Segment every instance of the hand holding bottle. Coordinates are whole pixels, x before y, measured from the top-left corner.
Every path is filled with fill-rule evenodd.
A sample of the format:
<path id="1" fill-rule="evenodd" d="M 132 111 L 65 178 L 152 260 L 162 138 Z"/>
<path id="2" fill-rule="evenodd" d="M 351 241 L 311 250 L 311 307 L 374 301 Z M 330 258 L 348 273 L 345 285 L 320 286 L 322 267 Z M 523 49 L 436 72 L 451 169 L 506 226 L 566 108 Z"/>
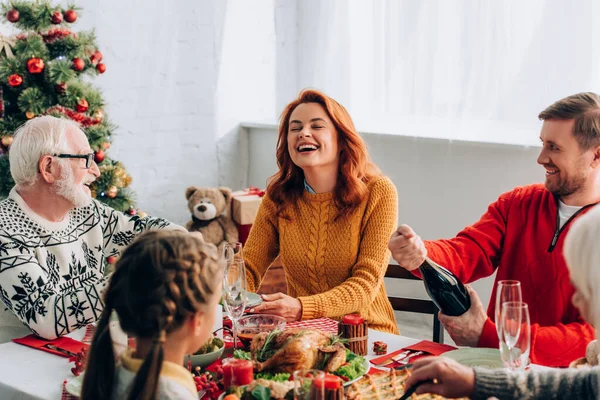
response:
<path id="1" fill-rule="evenodd" d="M 407 225 L 400 225 L 396 231 L 392 235 L 387 246 L 391 252 L 392 256 L 397 263 L 404 268 L 409 271 L 419 268 L 424 261 L 427 253 L 423 240 Z"/>
<path id="2" fill-rule="evenodd" d="M 470 301 L 470 307 L 465 313 L 459 316 L 449 316 L 440 312 L 438 315 L 440 321 L 457 346 L 462 346 L 477 347 L 485 324 L 488 318 L 487 314 L 476 291 L 469 285 L 465 285 Z"/>

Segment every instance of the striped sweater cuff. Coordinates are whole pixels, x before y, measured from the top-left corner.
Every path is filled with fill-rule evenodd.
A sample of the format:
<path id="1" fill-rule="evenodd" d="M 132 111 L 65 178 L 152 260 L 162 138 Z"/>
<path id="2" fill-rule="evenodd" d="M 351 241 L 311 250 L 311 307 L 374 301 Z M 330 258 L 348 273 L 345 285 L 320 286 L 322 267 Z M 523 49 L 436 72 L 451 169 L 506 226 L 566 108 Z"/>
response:
<path id="1" fill-rule="evenodd" d="M 471 399 L 476 400 L 486 400 L 490 397 L 494 396 L 500 399 L 510 398 L 512 394 L 509 384 L 508 374 L 502 370 L 490 370 L 474 367 L 475 377 L 475 389 L 472 395 Z"/>

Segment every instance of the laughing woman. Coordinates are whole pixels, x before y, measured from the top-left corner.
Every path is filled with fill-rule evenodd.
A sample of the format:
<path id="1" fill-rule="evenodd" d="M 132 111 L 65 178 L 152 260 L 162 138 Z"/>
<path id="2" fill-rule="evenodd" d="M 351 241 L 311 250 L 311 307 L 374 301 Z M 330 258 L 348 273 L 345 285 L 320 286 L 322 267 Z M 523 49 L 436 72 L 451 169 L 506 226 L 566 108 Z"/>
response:
<path id="1" fill-rule="evenodd" d="M 349 313 L 360 313 L 371 328 L 393 333 L 399 333 L 393 311 L 388 300 L 383 281 L 389 258 L 387 247 L 388 238 L 395 228 L 397 217 L 397 193 L 393 184 L 371 161 L 364 142 L 357 132 L 351 118 L 345 108 L 329 97 L 315 90 L 305 90 L 287 106 L 282 114 L 276 151 L 279 170 L 269 184 L 244 250 L 249 290 L 257 290 L 270 264 L 280 255 L 286 275 L 289 295 L 279 293 L 262 297 L 265 301 L 252 311 L 283 316 L 289 321 L 327 317 L 339 319 Z"/>

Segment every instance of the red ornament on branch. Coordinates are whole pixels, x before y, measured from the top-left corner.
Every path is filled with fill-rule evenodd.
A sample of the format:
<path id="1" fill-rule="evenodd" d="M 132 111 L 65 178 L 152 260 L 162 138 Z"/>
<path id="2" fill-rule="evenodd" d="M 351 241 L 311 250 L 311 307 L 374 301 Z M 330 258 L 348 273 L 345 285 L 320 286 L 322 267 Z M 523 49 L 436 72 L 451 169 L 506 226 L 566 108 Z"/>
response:
<path id="1" fill-rule="evenodd" d="M 23 78 L 19 75 L 17 74 L 13 74 L 9 76 L 8 80 L 8 84 L 12 87 L 16 87 L 20 86 L 23 82 Z"/>
<path id="2" fill-rule="evenodd" d="M 84 69 L 85 65 L 85 62 L 80 58 L 76 57 L 72 59 L 73 64 L 73 68 L 77 71 L 81 71 Z"/>
<path id="3" fill-rule="evenodd" d="M 51 20 L 52 24 L 61 24 L 63 21 L 63 16 L 60 11 L 55 11 L 52 15 Z"/>
<path id="4" fill-rule="evenodd" d="M 105 72 L 106 70 L 106 65 L 104 63 L 100 63 L 96 66 L 97 71 L 101 74 Z"/>
<path id="5" fill-rule="evenodd" d="M 102 60 L 103 59 L 103 55 L 98 49 L 94 54 L 94 55 L 98 62 Z"/>
<path id="6" fill-rule="evenodd" d="M 64 18 L 66 22 L 71 23 L 75 22 L 77 19 L 77 15 L 76 11 L 71 9 L 72 10 L 67 10 L 64 14 Z"/>
<path id="7" fill-rule="evenodd" d="M 13 10 L 8 11 L 6 17 L 9 22 L 14 23 L 18 21 L 20 16 L 19 11 L 15 9 L 11 9 Z"/>
<path id="8" fill-rule="evenodd" d="M 44 62 L 42 59 L 33 57 L 35 58 L 32 58 L 27 61 L 27 65 L 28 71 L 32 74 L 38 74 L 42 72 L 44 68 Z"/>
<path id="9" fill-rule="evenodd" d="M 104 159 L 105 158 L 105 154 L 103 150 L 99 150 L 94 153 L 94 160 L 97 164 L 101 163 Z"/>
<path id="10" fill-rule="evenodd" d="M 80 99 L 77 104 L 76 109 L 78 112 L 82 113 L 87 111 L 89 107 L 88 101 L 84 99 Z"/>
<path id="11" fill-rule="evenodd" d="M 61 94 L 65 93 L 67 88 L 67 84 L 64 82 L 60 83 L 55 85 L 55 91 L 60 94 Z"/>

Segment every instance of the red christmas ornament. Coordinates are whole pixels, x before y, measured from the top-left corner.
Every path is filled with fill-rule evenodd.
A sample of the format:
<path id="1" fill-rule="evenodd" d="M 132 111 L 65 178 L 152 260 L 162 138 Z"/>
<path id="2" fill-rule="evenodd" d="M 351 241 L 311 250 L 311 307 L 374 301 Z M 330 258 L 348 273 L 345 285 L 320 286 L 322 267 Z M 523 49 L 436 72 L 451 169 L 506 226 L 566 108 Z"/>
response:
<path id="1" fill-rule="evenodd" d="M 63 21 L 63 16 L 60 11 L 55 11 L 52 15 L 51 20 L 52 24 L 61 24 Z"/>
<path id="2" fill-rule="evenodd" d="M 72 59 L 73 64 L 73 68 L 77 71 L 81 71 L 84 69 L 85 65 L 85 62 L 80 58 L 76 57 Z"/>
<path id="3" fill-rule="evenodd" d="M 20 86 L 23 82 L 23 78 L 19 75 L 17 74 L 13 74 L 9 76 L 8 80 L 8 84 L 12 87 L 16 87 Z"/>
<path id="4" fill-rule="evenodd" d="M 17 22 L 19 19 L 20 15 L 18 10 L 14 9 L 8 11 L 6 16 L 7 20 L 13 23 Z"/>
<path id="5" fill-rule="evenodd" d="M 101 163 L 104 159 L 105 158 L 105 154 L 104 151 L 100 150 L 99 150 L 94 153 L 94 159 L 97 164 Z"/>
<path id="6" fill-rule="evenodd" d="M 127 214 L 131 216 L 133 216 L 137 214 L 137 210 L 134 208 L 129 208 L 131 209 L 127 210 Z"/>
<path id="7" fill-rule="evenodd" d="M 67 88 L 67 84 L 64 82 L 60 83 L 55 85 L 55 91 L 60 94 L 61 94 L 65 93 Z"/>
<path id="8" fill-rule="evenodd" d="M 106 65 L 104 63 L 100 63 L 96 66 L 97 71 L 101 74 L 105 72 L 106 70 Z"/>
<path id="9" fill-rule="evenodd" d="M 64 14 L 64 18 L 66 22 L 71 23 L 75 22 L 77 18 L 77 14 L 75 10 L 67 10 Z"/>
<path id="10" fill-rule="evenodd" d="M 115 256 L 111 256 L 107 257 L 107 262 L 110 264 L 115 264 L 117 260 L 117 257 Z"/>
<path id="11" fill-rule="evenodd" d="M 94 55 L 98 62 L 102 60 L 103 59 L 103 55 L 98 49 L 94 54 Z"/>
<path id="12" fill-rule="evenodd" d="M 27 61 L 27 65 L 28 71 L 32 74 L 37 74 L 42 72 L 44 68 L 44 63 L 42 59 L 33 57 L 35 58 L 32 58 Z"/>
<path id="13" fill-rule="evenodd" d="M 78 112 L 82 113 L 88 110 L 89 106 L 88 102 L 84 99 L 80 99 L 77 104 L 76 109 Z"/>

